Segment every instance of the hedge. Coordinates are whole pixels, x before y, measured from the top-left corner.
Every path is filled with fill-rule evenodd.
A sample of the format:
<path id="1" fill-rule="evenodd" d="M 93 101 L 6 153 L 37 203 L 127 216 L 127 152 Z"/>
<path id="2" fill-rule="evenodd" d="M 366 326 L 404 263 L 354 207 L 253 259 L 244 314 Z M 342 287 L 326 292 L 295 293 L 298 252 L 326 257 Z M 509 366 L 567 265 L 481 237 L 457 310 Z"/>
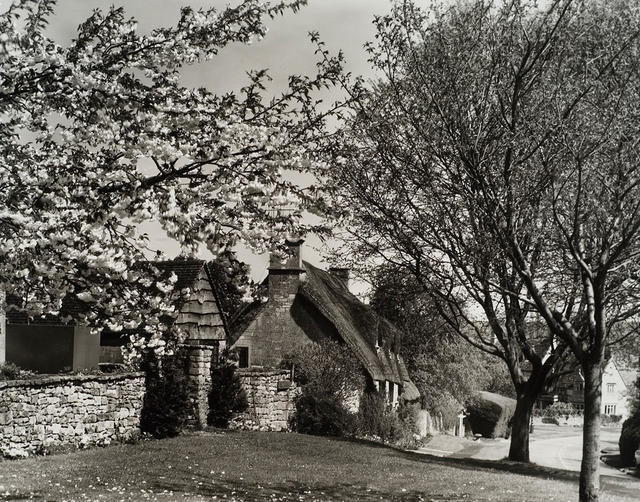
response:
<path id="1" fill-rule="evenodd" d="M 640 412 L 637 412 L 623 423 L 619 444 L 620 456 L 624 465 L 631 466 L 635 464 L 635 452 L 640 446 Z"/>
<path id="2" fill-rule="evenodd" d="M 480 434 L 484 437 L 492 438 L 503 437 L 508 438 L 510 433 L 510 422 L 516 407 L 516 400 L 497 394 L 483 391 L 479 391 L 466 402 L 466 408 L 469 423 L 474 434 Z"/>

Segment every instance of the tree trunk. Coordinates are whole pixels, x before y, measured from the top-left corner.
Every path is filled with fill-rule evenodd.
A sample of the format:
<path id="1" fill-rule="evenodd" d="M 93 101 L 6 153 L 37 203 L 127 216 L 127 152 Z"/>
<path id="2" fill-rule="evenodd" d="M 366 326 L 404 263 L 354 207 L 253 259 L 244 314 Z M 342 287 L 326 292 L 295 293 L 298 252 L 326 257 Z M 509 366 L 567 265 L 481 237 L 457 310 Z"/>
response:
<path id="1" fill-rule="evenodd" d="M 584 398 L 583 450 L 580 477 L 579 498 L 580 502 L 590 502 L 599 500 L 599 452 L 601 394 L 602 376 L 602 365 L 600 361 L 596 362 L 588 361 L 583 366 L 585 381 Z"/>
<path id="2" fill-rule="evenodd" d="M 533 406 L 535 398 L 526 394 L 518 395 L 515 413 L 512 419 L 512 425 L 510 446 L 509 455 L 509 460 L 521 462 L 529 462 L 529 430 Z"/>

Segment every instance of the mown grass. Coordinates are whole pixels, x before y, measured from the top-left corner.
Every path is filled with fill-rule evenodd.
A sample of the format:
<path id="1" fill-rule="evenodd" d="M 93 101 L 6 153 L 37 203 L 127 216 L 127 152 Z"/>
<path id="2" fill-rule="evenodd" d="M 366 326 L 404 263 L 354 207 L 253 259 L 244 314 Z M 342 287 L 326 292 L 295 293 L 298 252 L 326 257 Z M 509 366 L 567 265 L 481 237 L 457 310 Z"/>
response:
<path id="1" fill-rule="evenodd" d="M 209 500 L 263 501 L 268 500 L 332 501 L 406 500 L 410 501 L 453 500 L 502 501 L 568 501 L 577 499 L 577 474 L 509 463 L 458 459 L 441 459 L 366 443 L 291 434 L 208 431 L 160 441 L 143 441 L 134 445 L 123 445 L 18 461 L 0 462 L 0 500 L 103 500 L 107 501 L 164 500 L 192 501 Z M 603 500 L 637 500 L 638 483 L 608 482 Z"/>

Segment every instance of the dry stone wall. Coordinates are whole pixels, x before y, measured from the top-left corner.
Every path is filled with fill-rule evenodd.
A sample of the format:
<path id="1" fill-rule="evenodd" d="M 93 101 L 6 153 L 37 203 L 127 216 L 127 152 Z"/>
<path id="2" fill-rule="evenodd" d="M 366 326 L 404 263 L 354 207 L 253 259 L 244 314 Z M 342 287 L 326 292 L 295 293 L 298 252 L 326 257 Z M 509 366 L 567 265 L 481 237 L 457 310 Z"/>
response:
<path id="1" fill-rule="evenodd" d="M 145 390 L 144 373 L 125 373 L 127 374 L 53 376 L 29 380 L 7 381 L 0 382 L 0 455 L 7 457 L 19 457 L 45 450 L 53 446 L 72 446 L 81 447 L 129 439 L 137 436 L 140 431 L 140 417 Z"/>
<path id="2" fill-rule="evenodd" d="M 289 420 L 295 411 L 295 401 L 302 390 L 290 380 L 288 371 L 282 370 L 265 371 L 261 370 L 238 370 L 236 373 L 240 378 L 248 400 L 248 408 L 246 412 L 234 418 L 230 424 L 230 428 L 266 431 L 278 431 L 289 430 Z"/>

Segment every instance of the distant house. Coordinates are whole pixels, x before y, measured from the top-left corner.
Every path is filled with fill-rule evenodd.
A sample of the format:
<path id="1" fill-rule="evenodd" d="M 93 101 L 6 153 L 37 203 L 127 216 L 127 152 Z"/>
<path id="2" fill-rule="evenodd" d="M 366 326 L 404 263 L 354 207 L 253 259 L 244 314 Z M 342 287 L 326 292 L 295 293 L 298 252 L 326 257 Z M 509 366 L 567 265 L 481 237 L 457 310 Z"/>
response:
<path id="1" fill-rule="evenodd" d="M 601 415 L 621 416 L 623 421 L 630 415 L 629 400 L 634 383 L 638 376 L 638 370 L 619 367 L 614 358 L 610 358 L 607 363 L 603 372 L 602 385 Z M 574 371 L 560 378 L 556 385 L 547 393 L 541 396 L 539 400 L 542 406 L 546 406 L 554 402 L 564 402 L 572 404 L 576 409 L 584 410 L 584 377 L 581 370 L 578 366 Z"/>
<path id="2" fill-rule="evenodd" d="M 224 317 L 216 290 L 216 286 L 212 278 L 207 262 L 203 260 L 178 258 L 173 260 L 152 263 L 164 277 L 174 273 L 177 278 L 170 296 L 178 313 L 177 317 L 170 320 L 170 327 L 180 327 L 187 335 L 185 343 L 197 345 L 207 345 L 215 348 L 214 358 L 226 347 L 228 334 Z M 121 346 L 127 342 L 127 337 L 120 333 L 108 332 L 103 332 L 101 336 L 100 349 L 100 362 L 117 362 L 122 361 Z"/>
<path id="3" fill-rule="evenodd" d="M 269 369 L 278 368 L 284 356 L 292 353 L 298 347 L 325 339 L 331 339 L 345 344 L 352 350 L 363 367 L 368 389 L 384 390 L 390 402 L 397 402 L 399 396 L 410 401 L 419 399 L 419 393 L 409 376 L 403 360 L 399 353 L 402 334 L 387 320 L 379 316 L 348 291 L 348 270 L 337 268 L 325 271 L 301 260 L 301 241 L 288 243 L 292 254 L 284 262 L 272 255 L 267 279 L 268 297 L 265 302 L 257 303 L 246 309 L 231 324 L 232 335 L 235 341 L 231 347 L 239 353 L 239 367 Z"/>
<path id="4" fill-rule="evenodd" d="M 56 373 L 64 371 L 74 371 L 97 367 L 99 360 L 99 336 L 91 333 L 88 326 L 64 320 L 67 316 L 74 317 L 83 307 L 79 301 L 75 301 L 70 297 L 64 298 L 60 315 L 49 315 L 31 319 L 24 311 L 20 310 L 18 301 L 10 296 L 6 300 L 5 355 L 6 361 L 13 363 L 24 369 L 42 373 Z"/>

